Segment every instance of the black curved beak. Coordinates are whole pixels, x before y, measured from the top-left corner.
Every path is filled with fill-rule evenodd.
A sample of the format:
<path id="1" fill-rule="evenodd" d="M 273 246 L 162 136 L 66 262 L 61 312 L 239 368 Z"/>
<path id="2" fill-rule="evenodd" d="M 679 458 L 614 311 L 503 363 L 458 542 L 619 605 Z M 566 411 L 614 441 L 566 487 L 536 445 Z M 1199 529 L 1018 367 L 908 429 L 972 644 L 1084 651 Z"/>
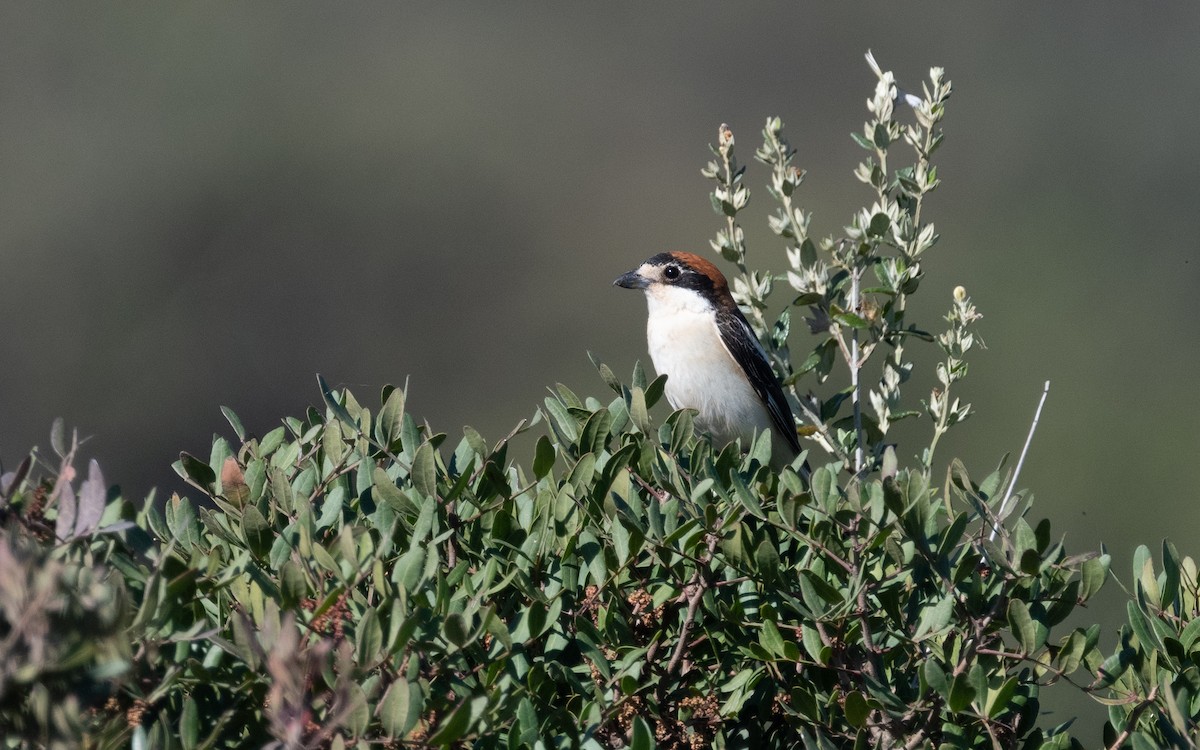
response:
<path id="1" fill-rule="evenodd" d="M 629 289 L 644 289 L 649 285 L 649 281 L 635 270 L 624 274 L 615 280 L 614 279 L 613 285 Z"/>

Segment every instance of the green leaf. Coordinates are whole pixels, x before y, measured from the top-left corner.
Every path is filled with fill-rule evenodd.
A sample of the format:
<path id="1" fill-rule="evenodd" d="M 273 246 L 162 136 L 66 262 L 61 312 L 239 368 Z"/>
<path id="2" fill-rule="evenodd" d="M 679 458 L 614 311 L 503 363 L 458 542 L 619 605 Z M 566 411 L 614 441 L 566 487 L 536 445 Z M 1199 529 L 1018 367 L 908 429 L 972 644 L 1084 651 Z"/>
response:
<path id="1" fill-rule="evenodd" d="M 593 413 L 587 420 L 583 428 L 579 442 L 579 449 L 581 453 L 590 453 L 599 454 L 604 450 L 607 444 L 610 430 L 614 420 L 610 412 L 605 408 L 601 408 Z"/>
<path id="2" fill-rule="evenodd" d="M 313 559 L 316 563 L 327 571 L 341 577 L 341 570 L 337 563 L 327 549 L 319 544 L 313 544 L 311 551 Z"/>
<path id="3" fill-rule="evenodd" d="M 361 735 L 365 732 L 370 720 L 370 711 L 366 694 L 361 686 L 351 682 L 347 687 L 348 699 L 345 708 L 345 728 L 353 736 Z"/>
<path id="4" fill-rule="evenodd" d="M 968 677 L 975 699 L 986 699 L 989 685 L 987 676 L 981 663 L 975 662 L 968 672 Z"/>
<path id="5" fill-rule="evenodd" d="M 971 682 L 969 674 L 963 673 L 955 677 L 951 686 L 950 693 L 947 703 L 950 710 L 956 713 L 961 712 L 970 706 L 975 697 L 975 690 L 970 683 Z"/>
<path id="6" fill-rule="evenodd" d="M 749 511 L 755 516 L 761 519 L 766 519 L 766 513 L 756 497 L 737 471 L 731 473 L 730 480 L 734 493 L 741 505 Z"/>
<path id="7" fill-rule="evenodd" d="M 350 414 L 346 407 L 336 399 L 331 389 L 321 374 L 317 374 L 318 383 L 322 396 L 327 407 L 338 420 L 348 425 L 357 429 L 358 426 L 356 421 Z"/>
<path id="8" fill-rule="evenodd" d="M 520 732 L 520 739 L 525 746 L 533 746 L 538 739 L 538 719 L 532 703 L 527 697 L 523 697 L 518 705 L 517 714 L 517 719 Z"/>
<path id="9" fill-rule="evenodd" d="M 836 504 L 840 494 L 835 479 L 834 471 L 828 466 L 820 466 L 813 472 L 811 482 L 813 496 L 819 507 L 831 507 Z"/>
<path id="10" fill-rule="evenodd" d="M 803 624 L 801 633 L 802 635 L 802 642 L 806 651 L 813 660 L 821 664 L 826 663 L 827 655 L 827 648 L 821 639 L 818 631 L 814 628 Z"/>
<path id="11" fill-rule="evenodd" d="M 1180 560 L 1178 552 L 1174 544 L 1164 538 L 1162 545 L 1163 578 L 1160 597 L 1160 606 L 1165 609 L 1173 606 L 1179 592 L 1180 580 Z"/>
<path id="12" fill-rule="evenodd" d="M 927 659 L 924 663 L 923 672 L 926 684 L 936 693 L 944 698 L 948 698 L 949 694 L 949 684 L 945 672 L 935 660 L 931 659 Z"/>
<path id="13" fill-rule="evenodd" d="M 614 520 L 611 529 L 612 549 L 616 557 L 616 560 L 619 567 L 624 567 L 629 559 L 630 553 L 630 534 L 627 528 L 618 518 Z"/>
<path id="14" fill-rule="evenodd" d="M 441 724 L 437 732 L 429 740 L 429 744 L 437 746 L 449 746 L 469 731 L 473 725 L 483 713 L 489 700 L 486 696 L 478 696 L 462 701 Z"/>
<path id="15" fill-rule="evenodd" d="M 954 600 L 952 594 L 946 594 L 939 599 L 936 605 L 924 608 L 921 614 L 916 632 L 913 636 L 915 640 L 919 640 L 928 635 L 939 632 L 949 624 L 953 610 Z"/>
<path id="16" fill-rule="evenodd" d="M 635 363 L 631 379 L 631 386 L 634 388 L 645 389 L 648 382 L 644 367 L 639 359 Z"/>
<path id="17" fill-rule="evenodd" d="M 1036 626 L 1030 614 L 1029 606 L 1024 602 L 1018 599 L 1012 599 L 1009 604 L 1007 612 L 1008 620 L 1011 631 L 1016 638 L 1023 654 L 1032 655 L 1037 646 Z"/>
<path id="18" fill-rule="evenodd" d="M 266 458 L 271 456 L 284 442 L 287 436 L 287 431 L 285 427 L 281 426 L 268 432 L 259 443 L 258 454 L 260 458 Z"/>
<path id="19" fill-rule="evenodd" d="M 567 446 L 572 446 L 577 443 L 579 435 L 577 422 L 563 403 L 554 397 L 547 397 L 544 401 L 549 423 L 560 445 Z"/>
<path id="20" fill-rule="evenodd" d="M 855 143 L 865 150 L 873 152 L 875 149 L 875 145 L 870 140 L 860 133 L 856 131 L 852 131 L 850 134 Z"/>
<path id="21" fill-rule="evenodd" d="M 220 407 L 222 413 L 233 429 L 239 441 L 245 442 L 245 432 L 240 419 L 233 410 L 225 406 Z"/>
<path id="22" fill-rule="evenodd" d="M 648 725 L 642 717 L 639 715 L 634 717 L 632 724 L 632 735 L 629 747 L 629 750 L 652 750 L 656 747 L 650 730 Z"/>
<path id="23" fill-rule="evenodd" d="M 770 464 L 772 453 L 772 443 L 773 437 L 771 429 L 767 429 L 758 433 L 751 445 L 748 454 L 751 459 L 756 461 L 761 465 L 766 466 Z"/>
<path id="24" fill-rule="evenodd" d="M 1018 568 L 1021 572 L 1031 576 L 1037 575 L 1041 568 L 1042 564 L 1042 558 L 1036 549 L 1028 548 L 1021 553 L 1018 564 Z"/>
<path id="25" fill-rule="evenodd" d="M 432 532 L 437 518 L 438 504 L 436 498 L 429 496 L 422 499 L 418 517 L 412 528 L 410 539 L 410 546 L 422 545 Z"/>
<path id="26" fill-rule="evenodd" d="M 1120 648 L 1117 652 L 1105 659 L 1097 670 L 1097 680 L 1091 687 L 1098 688 L 1105 688 L 1115 683 L 1126 671 L 1129 667 L 1130 661 L 1131 649 Z"/>
<path id="27" fill-rule="evenodd" d="M 805 238 L 801 244 L 800 249 L 800 258 L 802 266 L 807 268 L 815 265 L 818 259 L 817 250 L 815 244 L 811 239 Z M 803 303 L 807 305 L 812 303 Z"/>
<path id="28" fill-rule="evenodd" d="M 1135 548 L 1133 559 L 1132 574 L 1135 581 L 1141 578 L 1148 563 L 1152 564 L 1151 554 L 1147 546 L 1143 544 Z"/>
<path id="29" fill-rule="evenodd" d="M 283 471 L 274 467 L 269 470 L 268 484 L 270 497 L 274 499 L 282 509 L 291 509 L 296 507 L 294 493 L 292 487 Z"/>
<path id="30" fill-rule="evenodd" d="M 1192 619 L 1184 628 L 1179 637 L 1179 640 L 1186 651 L 1191 651 L 1200 638 L 1200 619 Z"/>
<path id="31" fill-rule="evenodd" d="M 423 441 L 422 435 L 423 431 L 416 423 L 411 414 L 407 413 L 404 416 L 401 433 L 401 441 L 403 448 L 403 452 L 406 458 L 414 453 Z"/>
<path id="32" fill-rule="evenodd" d="M 303 568 L 297 561 L 288 559 L 282 566 L 280 573 L 280 589 L 286 604 L 295 605 L 308 595 L 308 580 Z"/>
<path id="33" fill-rule="evenodd" d="M 243 509 L 243 513 L 241 521 L 241 526 L 243 537 L 254 556 L 261 559 L 267 555 L 274 541 L 274 531 L 257 507 L 250 505 Z"/>
<path id="34" fill-rule="evenodd" d="M 425 547 L 419 544 L 414 546 L 399 558 L 393 570 L 392 577 L 393 581 L 401 585 L 405 591 L 411 593 L 415 592 L 422 579 L 425 566 Z"/>
<path id="35" fill-rule="evenodd" d="M 1143 649 L 1149 651 L 1154 650 L 1161 651 L 1165 649 L 1164 643 L 1136 601 L 1128 601 L 1127 606 L 1128 619 L 1132 629 Z"/>
<path id="36" fill-rule="evenodd" d="M 1039 554 L 1044 554 L 1049 546 L 1051 539 L 1051 529 L 1049 519 L 1043 518 L 1037 525 L 1034 531 L 1036 543 L 1035 547 Z"/>
<path id="37" fill-rule="evenodd" d="M 622 393 L 622 384 L 609 367 L 603 363 L 599 361 L 595 354 L 589 351 L 588 356 L 590 360 L 597 370 L 604 383 L 618 394 Z"/>
<path id="38" fill-rule="evenodd" d="M 847 722 L 853 727 L 858 728 L 863 726 L 870 712 L 870 708 L 864 696 L 860 693 L 856 691 L 851 691 L 846 694 L 844 705 L 844 709 Z"/>
<path id="39" fill-rule="evenodd" d="M 663 374 L 656 377 L 645 389 L 645 400 L 647 408 L 653 408 L 661 398 L 664 392 L 667 379 L 667 375 Z"/>
<path id="40" fill-rule="evenodd" d="M 502 645 L 505 650 L 510 651 L 513 649 L 513 641 L 512 636 L 506 623 L 498 616 L 493 615 L 486 618 L 484 623 L 487 632 L 495 638 Z"/>
<path id="41" fill-rule="evenodd" d="M 777 657 L 783 658 L 785 652 L 785 647 L 783 637 L 774 622 L 770 620 L 765 620 L 759 632 L 759 642 L 767 652 Z"/>
<path id="42" fill-rule="evenodd" d="M 487 457 L 489 453 L 488 445 L 480 433 L 473 427 L 467 425 L 463 427 L 464 439 L 469 446 L 472 452 L 481 460 Z"/>
<path id="43" fill-rule="evenodd" d="M 575 548 L 575 552 L 580 558 L 596 586 L 603 587 L 608 576 L 608 571 L 605 565 L 604 548 L 600 546 L 600 542 L 591 531 L 585 528 L 578 538 L 578 543 Z"/>
<path id="44" fill-rule="evenodd" d="M 778 580 L 780 574 L 781 560 L 779 553 L 774 543 L 769 539 L 762 539 L 755 551 L 755 561 L 758 571 L 765 581 L 770 582 Z"/>
<path id="45" fill-rule="evenodd" d="M 386 396 L 378 416 L 375 429 L 381 443 L 388 447 L 394 445 L 401 440 L 403 428 L 406 395 L 404 390 L 395 387 Z"/>
<path id="46" fill-rule="evenodd" d="M 580 496 L 588 493 L 595 475 L 596 457 L 594 453 L 585 453 L 580 458 L 569 474 L 567 481 Z"/>
<path id="47" fill-rule="evenodd" d="M 212 493 L 216 477 L 215 471 L 205 462 L 185 452 L 181 452 L 176 470 L 182 478 L 189 481 L 207 493 Z"/>
<path id="48" fill-rule="evenodd" d="M 1084 631 L 1077 629 L 1060 642 L 1060 647 L 1055 657 L 1055 663 L 1064 674 L 1071 674 L 1079 667 L 1087 653 L 1089 646 L 1089 639 Z"/>
<path id="49" fill-rule="evenodd" d="M 690 409 L 685 409 L 674 412 L 668 421 L 670 428 L 669 450 L 673 453 L 679 453 L 684 450 L 688 441 L 695 435 L 694 419 L 695 411 Z"/>
<path id="50" fill-rule="evenodd" d="M 1150 604 L 1161 606 L 1160 599 L 1160 592 L 1157 577 L 1154 570 L 1153 560 L 1148 549 L 1145 545 L 1140 545 L 1135 551 L 1135 567 L 1134 576 L 1140 589 L 1144 593 Z"/>
<path id="51" fill-rule="evenodd" d="M 546 435 L 541 435 L 536 442 L 533 464 L 534 475 L 539 479 L 543 478 L 551 471 L 556 459 L 556 453 L 553 445 Z"/>
<path id="52" fill-rule="evenodd" d="M 1143 731 L 1135 731 L 1129 736 L 1134 750 L 1160 750 L 1163 746 L 1161 742 L 1157 740 L 1155 735 L 1150 734 Z"/>
<path id="53" fill-rule="evenodd" d="M 196 747 L 199 739 L 199 718 L 197 705 L 194 699 L 189 696 L 185 698 L 179 720 L 179 738 L 184 750 L 191 750 Z"/>
<path id="54" fill-rule="evenodd" d="M 827 608 L 839 606 L 843 603 L 843 599 L 838 590 L 811 570 L 802 570 L 799 579 L 803 602 L 813 613 L 824 613 Z"/>
<path id="55" fill-rule="evenodd" d="M 1107 579 L 1111 563 L 1111 556 L 1107 554 L 1102 554 L 1096 557 L 1087 560 L 1082 564 L 1081 575 L 1082 584 L 1079 598 L 1086 602 L 1099 591 Z"/>
<path id="56" fill-rule="evenodd" d="M 640 432 L 649 433 L 650 423 L 645 395 L 642 389 L 635 387 L 630 393 L 629 411 L 630 417 Z"/>
<path id="57" fill-rule="evenodd" d="M 786 468 L 780 476 L 781 484 L 787 486 L 789 493 L 781 493 L 778 499 L 778 509 L 783 522 L 788 529 L 794 531 L 798 528 L 802 506 L 811 501 L 809 494 L 802 489 L 801 481 L 796 473 Z"/>
<path id="58" fill-rule="evenodd" d="M 1057 599 L 1050 601 L 1049 607 L 1045 609 L 1045 615 L 1040 619 L 1043 625 L 1047 628 L 1057 625 L 1067 618 L 1075 609 L 1079 600 L 1080 581 L 1072 579 L 1057 595 Z"/>
<path id="59" fill-rule="evenodd" d="M 835 322 L 848 327 L 856 329 L 866 329 L 871 326 L 865 319 L 853 313 L 847 312 L 839 312 L 833 314 L 831 317 Z"/>
<path id="60" fill-rule="evenodd" d="M 410 517 L 417 515 L 418 511 L 417 505 L 406 495 L 400 490 L 383 469 L 377 466 L 372 471 L 372 493 L 374 498 L 396 511 Z"/>
<path id="61" fill-rule="evenodd" d="M 420 714 L 420 705 L 411 706 L 411 695 L 409 683 L 401 676 L 388 687 L 377 709 L 381 724 L 390 737 L 395 738 L 405 736 L 415 724 Z"/>
<path id="62" fill-rule="evenodd" d="M 381 662 L 384 656 L 383 649 L 383 633 L 377 610 L 373 607 L 368 607 L 363 613 L 356 626 L 356 656 L 359 667 L 366 670 Z"/>
<path id="63" fill-rule="evenodd" d="M 1028 565 L 1026 553 L 1032 551 L 1036 554 L 1034 560 L 1040 561 L 1040 556 L 1036 556 L 1037 542 L 1036 534 L 1023 517 L 1016 519 L 1014 524 L 1015 558 L 1020 565 Z M 1035 567 L 1033 573 L 1037 572 Z"/>
<path id="64" fill-rule="evenodd" d="M 951 461 L 948 471 L 951 482 L 959 489 L 969 493 L 974 493 L 974 486 L 970 478 L 965 466 L 960 459 L 954 457 Z"/>
<path id="65" fill-rule="evenodd" d="M 437 494 L 437 471 L 434 450 L 430 442 L 425 441 L 417 450 L 413 460 L 411 478 L 414 489 L 426 498 L 435 498 Z"/>
<path id="66" fill-rule="evenodd" d="M 181 547 L 186 550 L 190 550 L 201 537 L 200 529 L 196 514 L 195 508 L 187 498 L 173 495 L 164 506 L 166 525 L 173 539 L 177 540 Z"/>
<path id="67" fill-rule="evenodd" d="M 259 650 L 253 627 L 246 615 L 239 612 L 229 619 L 237 655 L 252 671 L 257 670 L 259 666 L 258 654 Z"/>
<path id="68" fill-rule="evenodd" d="M 443 623 L 443 634 L 447 641 L 460 648 L 465 647 L 469 641 L 470 630 L 462 614 L 458 613 L 449 613 Z"/>

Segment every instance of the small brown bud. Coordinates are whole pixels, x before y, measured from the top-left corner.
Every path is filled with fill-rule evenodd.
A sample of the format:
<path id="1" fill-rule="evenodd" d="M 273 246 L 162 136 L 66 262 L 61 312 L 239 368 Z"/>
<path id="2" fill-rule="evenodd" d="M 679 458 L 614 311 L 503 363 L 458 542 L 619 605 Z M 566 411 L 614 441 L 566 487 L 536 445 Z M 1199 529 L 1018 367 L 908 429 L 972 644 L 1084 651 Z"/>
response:
<path id="1" fill-rule="evenodd" d="M 722 123 L 719 129 L 718 138 L 719 147 L 722 152 L 726 152 L 734 146 L 734 137 L 732 131 L 727 124 Z"/>

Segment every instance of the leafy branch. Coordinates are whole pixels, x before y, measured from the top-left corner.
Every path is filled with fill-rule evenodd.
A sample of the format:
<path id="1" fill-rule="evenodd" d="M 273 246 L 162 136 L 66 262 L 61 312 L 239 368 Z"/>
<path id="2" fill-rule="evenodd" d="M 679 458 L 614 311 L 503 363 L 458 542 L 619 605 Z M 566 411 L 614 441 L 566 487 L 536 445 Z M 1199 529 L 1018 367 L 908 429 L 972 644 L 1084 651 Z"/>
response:
<path id="1" fill-rule="evenodd" d="M 807 476 L 769 468 L 767 439 L 741 450 L 702 439 L 687 409 L 656 419 L 665 381 L 637 367 L 627 383 L 598 361 L 599 376 L 613 390 L 600 399 L 557 385 L 529 423 L 543 427 L 527 464 L 508 452 L 526 423 L 492 445 L 469 426 L 456 443 L 406 412 L 406 389 L 385 387 L 373 408 L 320 380 L 319 404 L 256 438 L 225 408 L 234 438 L 217 437 L 207 458 L 183 454 L 175 467 L 201 496 L 135 504 L 104 484 L 97 465 L 77 473 L 80 443 L 56 424 L 50 439 L 57 460 L 28 458 L 0 476 L 0 747 L 295 747 L 663 748 L 734 747 L 1078 748 L 1068 725 L 1046 726 L 1042 690 L 1074 686 L 1108 707 L 1107 747 L 1196 747 L 1200 734 L 1200 567 L 1166 542 L 1157 563 L 1145 546 L 1136 552 L 1125 617 L 1112 652 L 1102 652 L 1100 625 L 1067 626 L 1110 578 L 1106 550 L 1071 555 L 1046 521 L 1032 521 L 1032 495 L 1013 491 L 1018 474 L 1000 465 L 977 481 L 959 460 L 950 460 L 944 484 L 932 481 L 933 458 L 946 450 L 948 431 L 970 413 L 958 396 L 980 315 L 962 288 L 955 289 L 943 334 L 929 335 L 906 317 L 936 235 L 921 206 L 938 181 L 932 162 L 950 86 L 935 67 L 921 97 L 905 93 L 868 57 L 877 79 L 860 143 L 869 153 L 855 174 L 871 188 L 870 202 L 838 236 L 815 241 L 798 193 L 804 178 L 778 119 L 768 119 L 756 158 L 770 168 L 771 228 L 784 242 L 788 268 L 780 276 L 752 271 L 740 220 L 750 198 L 729 129 L 722 126 L 707 174 L 722 222 L 713 247 L 737 267 L 734 291 L 784 380 L 808 436 L 830 456 Z M 925 411 L 906 410 L 900 391 L 913 375 L 908 340 L 936 343 L 942 354 Z M 933 421 L 929 445 L 909 464 L 886 439 L 892 423 L 921 412 Z M 801 308 L 816 341 L 793 369 L 787 342 L 792 308 Z M 785 280 L 797 295 L 773 321 L 768 298 Z M 917 155 L 911 167 L 890 167 L 902 142 Z M 800 390 L 804 379 L 835 392 L 823 398 Z"/>

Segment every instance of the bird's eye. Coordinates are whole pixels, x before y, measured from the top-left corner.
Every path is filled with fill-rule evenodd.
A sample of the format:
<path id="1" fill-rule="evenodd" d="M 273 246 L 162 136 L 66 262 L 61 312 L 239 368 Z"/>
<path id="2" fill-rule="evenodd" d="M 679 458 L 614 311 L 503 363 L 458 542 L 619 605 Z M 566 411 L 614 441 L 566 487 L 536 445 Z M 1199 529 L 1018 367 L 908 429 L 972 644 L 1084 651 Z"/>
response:
<path id="1" fill-rule="evenodd" d="M 665 278 L 672 281 L 677 279 L 681 276 L 681 271 L 679 267 L 675 265 L 667 265 L 663 272 Z"/>

